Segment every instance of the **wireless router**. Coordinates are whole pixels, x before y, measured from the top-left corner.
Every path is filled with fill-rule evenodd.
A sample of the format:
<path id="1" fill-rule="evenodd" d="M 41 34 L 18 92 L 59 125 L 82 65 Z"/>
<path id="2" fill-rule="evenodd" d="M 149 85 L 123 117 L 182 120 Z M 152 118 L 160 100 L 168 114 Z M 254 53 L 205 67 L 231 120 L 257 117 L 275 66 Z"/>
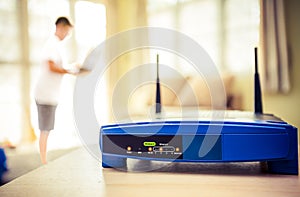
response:
<path id="1" fill-rule="evenodd" d="M 161 117 L 151 121 L 143 121 L 111 124 L 102 126 L 100 130 L 100 147 L 102 154 L 102 166 L 105 168 L 111 167 L 115 168 L 126 167 L 128 158 L 154 161 L 191 162 L 266 162 L 270 173 L 289 174 L 298 175 L 298 142 L 297 129 L 279 118 L 271 114 L 264 114 L 262 106 L 260 84 L 257 63 L 257 50 L 255 47 L 255 73 L 254 77 L 255 85 L 255 112 L 233 111 L 195 111 L 180 119 L 176 119 L 177 116 L 167 115 L 167 118 Z M 160 114 L 161 110 L 160 95 L 160 89 L 158 69 L 158 55 L 157 58 L 156 102 L 156 113 Z"/>

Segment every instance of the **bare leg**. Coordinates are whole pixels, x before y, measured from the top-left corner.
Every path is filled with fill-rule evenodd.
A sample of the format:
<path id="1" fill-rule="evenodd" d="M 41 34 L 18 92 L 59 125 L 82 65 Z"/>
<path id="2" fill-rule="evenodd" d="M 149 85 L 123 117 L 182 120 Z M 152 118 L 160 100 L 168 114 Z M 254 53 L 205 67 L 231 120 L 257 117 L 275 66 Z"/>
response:
<path id="1" fill-rule="evenodd" d="M 47 140 L 50 132 L 48 131 L 41 131 L 40 133 L 39 144 L 40 152 L 40 156 L 42 164 L 47 164 Z"/>

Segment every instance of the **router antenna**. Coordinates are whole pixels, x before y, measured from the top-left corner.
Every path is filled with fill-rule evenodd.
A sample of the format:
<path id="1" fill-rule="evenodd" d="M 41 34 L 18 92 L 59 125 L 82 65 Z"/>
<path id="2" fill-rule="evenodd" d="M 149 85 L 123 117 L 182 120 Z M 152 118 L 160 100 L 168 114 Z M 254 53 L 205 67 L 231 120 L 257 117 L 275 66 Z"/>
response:
<path id="1" fill-rule="evenodd" d="M 255 66 L 254 83 L 254 87 L 255 93 L 254 97 L 255 113 L 258 114 L 262 114 L 263 112 L 262 99 L 261 92 L 261 88 L 259 75 L 258 70 L 258 62 L 257 47 L 255 47 Z"/>
<path id="2" fill-rule="evenodd" d="M 156 78 L 157 76 L 156 81 L 156 104 L 155 102 L 156 108 L 156 114 L 161 113 L 161 102 L 160 87 L 159 72 L 159 54 L 157 54 L 157 74 Z"/>

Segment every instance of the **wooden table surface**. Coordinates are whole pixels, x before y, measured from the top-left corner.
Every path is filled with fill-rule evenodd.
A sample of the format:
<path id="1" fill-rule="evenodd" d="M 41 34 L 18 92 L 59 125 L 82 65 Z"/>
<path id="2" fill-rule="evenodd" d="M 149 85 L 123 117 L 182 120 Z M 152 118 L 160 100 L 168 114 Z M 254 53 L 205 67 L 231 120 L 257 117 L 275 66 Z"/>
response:
<path id="1" fill-rule="evenodd" d="M 299 176 L 289 175 L 279 175 L 267 174 L 259 163 L 250 163 L 210 164 L 185 164 L 173 163 L 166 165 L 160 162 L 150 162 L 129 160 L 127 172 L 115 169 L 103 169 L 98 161 L 94 158 L 84 148 L 80 148 L 29 173 L 24 175 L 1 187 L 0 188 L 0 197 L 27 196 L 65 196 L 69 197 L 80 196 L 102 196 L 125 197 L 146 196 L 146 197 L 163 196 L 240 196 L 238 197 L 253 196 L 257 197 L 262 196 L 300 196 L 300 181 Z M 146 170 L 150 168 L 156 168 L 151 171 Z"/>

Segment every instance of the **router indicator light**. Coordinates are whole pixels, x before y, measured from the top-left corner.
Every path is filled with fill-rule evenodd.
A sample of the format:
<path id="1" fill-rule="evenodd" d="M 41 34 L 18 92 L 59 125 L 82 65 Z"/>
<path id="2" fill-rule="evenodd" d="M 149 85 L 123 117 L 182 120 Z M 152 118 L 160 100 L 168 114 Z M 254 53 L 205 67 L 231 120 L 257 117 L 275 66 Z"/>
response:
<path id="1" fill-rule="evenodd" d="M 152 147 L 150 146 L 156 146 L 156 142 L 145 142 L 142 144 L 146 147 L 150 147 L 148 146 Z"/>

